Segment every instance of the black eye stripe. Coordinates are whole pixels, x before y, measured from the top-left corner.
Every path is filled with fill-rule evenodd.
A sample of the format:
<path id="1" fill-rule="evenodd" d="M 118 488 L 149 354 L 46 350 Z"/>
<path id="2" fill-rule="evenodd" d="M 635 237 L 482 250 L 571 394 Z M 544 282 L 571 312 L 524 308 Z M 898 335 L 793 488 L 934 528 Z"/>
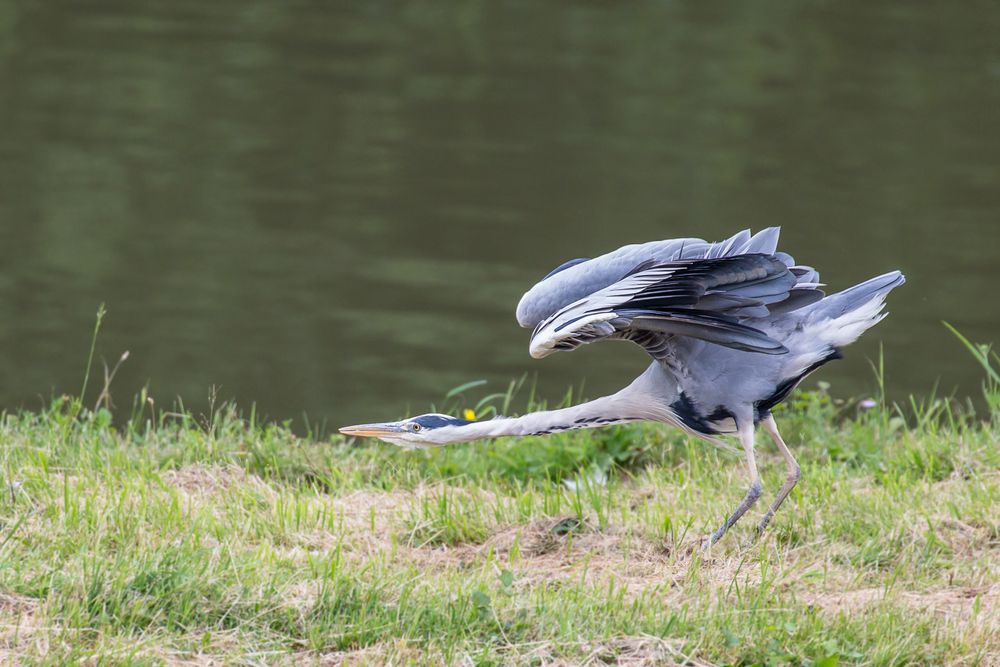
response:
<path id="1" fill-rule="evenodd" d="M 470 421 L 441 415 L 423 415 L 414 418 L 409 422 L 412 424 L 418 424 L 424 428 L 433 429 L 445 426 L 458 426 L 471 423 Z"/>

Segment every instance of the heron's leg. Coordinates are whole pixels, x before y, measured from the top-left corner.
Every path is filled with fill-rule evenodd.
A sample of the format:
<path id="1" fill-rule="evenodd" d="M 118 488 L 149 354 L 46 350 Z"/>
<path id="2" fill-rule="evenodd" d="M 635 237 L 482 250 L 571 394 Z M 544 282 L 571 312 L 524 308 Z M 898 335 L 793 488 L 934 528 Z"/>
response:
<path id="1" fill-rule="evenodd" d="M 755 504 L 762 492 L 762 486 L 755 459 L 754 446 L 754 427 L 752 422 L 739 426 L 739 438 L 744 450 L 750 479 L 750 485 L 744 498 L 734 511 L 718 529 L 703 543 L 702 548 L 704 549 L 710 546 L 720 539 L 743 515 L 751 507 Z"/>
<path id="2" fill-rule="evenodd" d="M 785 499 L 798 482 L 800 477 L 800 468 L 791 452 L 783 441 L 779 433 L 773 416 L 769 415 L 759 422 L 778 448 L 785 460 L 788 471 L 786 479 L 769 508 L 757 527 L 757 536 L 763 533 L 772 517 Z"/>

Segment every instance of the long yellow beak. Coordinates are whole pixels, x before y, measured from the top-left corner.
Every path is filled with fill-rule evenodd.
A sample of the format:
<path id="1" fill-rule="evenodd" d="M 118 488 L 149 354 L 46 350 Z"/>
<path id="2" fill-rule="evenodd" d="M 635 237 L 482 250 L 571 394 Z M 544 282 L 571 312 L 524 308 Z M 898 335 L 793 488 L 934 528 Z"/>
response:
<path id="1" fill-rule="evenodd" d="M 394 425 L 390 424 L 363 424 L 361 425 L 348 426 L 338 429 L 342 434 L 353 437 L 376 437 L 389 436 L 400 433 L 400 429 Z"/>

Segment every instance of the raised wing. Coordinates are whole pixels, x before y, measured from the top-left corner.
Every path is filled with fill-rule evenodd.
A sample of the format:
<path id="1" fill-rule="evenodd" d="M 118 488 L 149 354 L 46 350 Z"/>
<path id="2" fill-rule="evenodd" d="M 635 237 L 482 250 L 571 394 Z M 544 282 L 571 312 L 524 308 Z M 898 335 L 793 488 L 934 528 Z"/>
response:
<path id="1" fill-rule="evenodd" d="M 809 267 L 794 267 L 794 261 L 789 255 L 776 251 L 780 230 L 775 226 L 751 235 L 749 230 L 744 230 L 721 242 L 711 243 L 695 238 L 687 238 L 628 245 L 593 259 L 578 259 L 565 263 L 549 273 L 524 295 L 517 306 L 517 319 L 521 326 L 532 328 L 567 306 L 623 279 L 634 272 L 639 265 L 662 264 L 683 260 L 712 259 L 749 254 L 773 255 L 798 274 L 800 283 L 814 283 L 819 281 L 818 274 Z"/>
<path id="2" fill-rule="evenodd" d="M 810 277 L 805 269 L 789 268 L 780 256 L 762 254 L 746 254 L 708 259 L 685 260 L 663 263 L 645 262 L 621 279 L 562 308 L 537 325 L 533 333 L 529 349 L 533 357 L 540 358 L 557 351 L 574 349 L 580 345 L 608 338 L 628 339 L 641 345 L 653 356 L 659 358 L 665 355 L 669 336 L 676 335 L 696 338 L 736 349 L 771 354 L 788 352 L 783 345 L 752 325 L 754 320 L 795 309 L 819 300 L 823 295 L 815 283 L 801 280 Z"/>

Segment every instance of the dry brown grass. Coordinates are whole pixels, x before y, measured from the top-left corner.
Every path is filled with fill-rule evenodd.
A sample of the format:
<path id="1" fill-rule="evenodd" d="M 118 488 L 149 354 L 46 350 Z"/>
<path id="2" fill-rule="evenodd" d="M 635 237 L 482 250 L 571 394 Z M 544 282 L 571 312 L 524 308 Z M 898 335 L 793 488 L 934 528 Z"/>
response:
<path id="1" fill-rule="evenodd" d="M 39 602 L 35 599 L 24 596 L 0 592 L 0 664 L 9 665 L 22 665 L 22 656 L 29 651 L 44 651 L 46 640 L 40 630 L 45 628 L 40 627 L 38 619 Z"/>
<path id="2" fill-rule="evenodd" d="M 234 465 L 222 466 L 216 465 L 190 464 L 177 469 L 164 471 L 161 476 L 162 480 L 168 485 L 188 495 L 202 495 L 223 492 L 233 486 L 246 483 L 248 476 L 244 469 Z"/>

